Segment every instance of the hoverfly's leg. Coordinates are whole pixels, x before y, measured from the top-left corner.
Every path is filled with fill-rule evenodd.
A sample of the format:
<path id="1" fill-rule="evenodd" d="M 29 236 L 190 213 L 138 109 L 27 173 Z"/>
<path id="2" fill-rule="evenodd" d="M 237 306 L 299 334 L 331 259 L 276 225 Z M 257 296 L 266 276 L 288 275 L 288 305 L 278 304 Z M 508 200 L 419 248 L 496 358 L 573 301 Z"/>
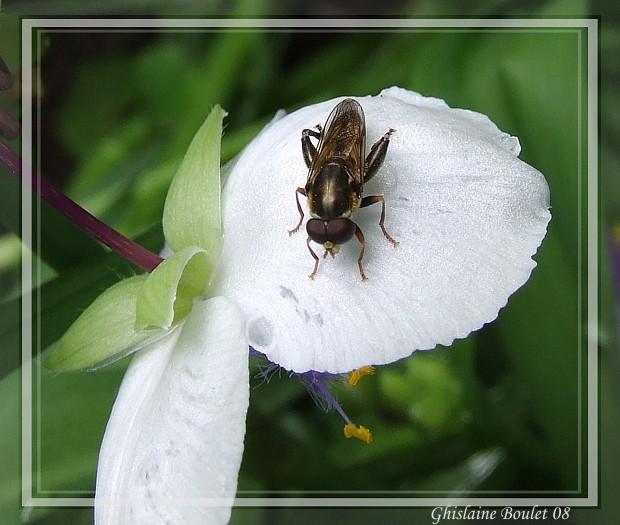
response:
<path id="1" fill-rule="evenodd" d="M 322 129 L 320 125 L 316 127 L 320 130 L 318 132 L 310 129 L 304 129 L 302 132 L 302 151 L 305 162 L 308 168 L 310 168 L 317 154 L 317 149 L 311 141 L 309 136 L 311 136 L 320 140 Z"/>
<path id="2" fill-rule="evenodd" d="M 309 276 L 312 280 L 316 276 L 318 269 L 319 262 L 319 258 L 310 245 L 311 240 L 312 240 L 310 236 L 308 236 L 307 241 L 308 250 L 314 259 L 315 260 L 315 264 L 312 272 Z"/>
<path id="3" fill-rule="evenodd" d="M 295 193 L 297 204 L 297 206 L 300 216 L 299 222 L 297 224 L 292 230 L 288 230 L 289 237 L 298 231 L 303 221 L 304 213 L 300 203 L 298 195 L 301 194 L 306 197 L 307 195 L 305 188 L 298 187 Z"/>
<path id="4" fill-rule="evenodd" d="M 365 161 L 365 171 L 364 182 L 369 181 L 377 172 L 384 160 L 389 146 L 390 135 L 396 131 L 391 128 L 379 140 L 374 143 Z"/>
<path id="5" fill-rule="evenodd" d="M 368 196 L 363 198 L 360 205 L 360 208 L 366 207 L 377 202 L 381 202 L 382 207 L 379 224 L 385 236 L 393 245 L 395 247 L 399 244 L 387 231 L 384 225 L 385 217 L 385 200 L 383 195 L 374 195 L 372 196 Z"/>
<path id="6" fill-rule="evenodd" d="M 358 258 L 358 264 L 360 275 L 363 281 L 368 279 L 364 272 L 362 262 L 363 257 L 365 249 L 365 240 L 364 235 L 362 231 L 356 223 L 356 229 L 355 234 L 357 238 L 361 245 L 361 249 Z"/>

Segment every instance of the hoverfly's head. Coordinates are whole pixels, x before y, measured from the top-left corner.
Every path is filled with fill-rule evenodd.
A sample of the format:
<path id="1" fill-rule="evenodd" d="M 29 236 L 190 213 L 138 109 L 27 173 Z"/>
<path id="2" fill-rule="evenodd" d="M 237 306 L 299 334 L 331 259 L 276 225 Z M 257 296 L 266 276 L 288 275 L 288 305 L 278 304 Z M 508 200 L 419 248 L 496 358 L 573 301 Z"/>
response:
<path id="1" fill-rule="evenodd" d="M 356 226 L 354 222 L 348 218 L 341 217 L 333 220 L 326 221 L 314 218 L 308 220 L 306 226 L 308 236 L 315 242 L 322 245 L 326 248 L 326 252 L 334 256 L 339 250 L 340 245 L 346 242 L 352 238 L 356 230 Z"/>

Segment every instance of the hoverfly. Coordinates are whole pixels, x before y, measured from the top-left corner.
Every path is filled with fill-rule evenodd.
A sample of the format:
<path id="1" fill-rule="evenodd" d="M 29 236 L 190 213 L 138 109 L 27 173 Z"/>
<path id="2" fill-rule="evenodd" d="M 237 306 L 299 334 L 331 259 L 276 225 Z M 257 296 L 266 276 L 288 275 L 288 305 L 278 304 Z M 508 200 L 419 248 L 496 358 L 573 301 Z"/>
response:
<path id="1" fill-rule="evenodd" d="M 386 238 L 395 246 L 399 243 L 389 234 L 384 226 L 385 216 L 385 200 L 383 195 L 373 195 L 362 198 L 363 185 L 376 174 L 386 155 L 391 134 L 396 130 L 390 129 L 372 146 L 368 155 L 364 159 L 366 137 L 365 116 L 358 101 L 348 98 L 339 103 L 331 112 L 324 127 L 316 126 L 317 131 L 309 129 L 302 130 L 302 153 L 309 172 L 305 187 L 297 187 L 295 194 L 300 218 L 298 224 L 289 232 L 289 236 L 298 231 L 303 221 L 304 215 L 299 199 L 299 193 L 307 198 L 311 217 L 306 224 L 308 248 L 316 263 L 310 276 L 313 280 L 318 270 L 319 258 L 310 245 L 311 240 L 325 247 L 323 258 L 329 253 L 333 258 L 342 245 L 355 235 L 362 246 L 357 260 L 361 279 L 367 280 L 362 263 L 365 247 L 364 234 L 357 224 L 350 219 L 351 214 L 358 209 L 381 201 L 382 207 L 379 224 Z M 317 147 L 311 142 L 310 137 L 320 140 Z"/>

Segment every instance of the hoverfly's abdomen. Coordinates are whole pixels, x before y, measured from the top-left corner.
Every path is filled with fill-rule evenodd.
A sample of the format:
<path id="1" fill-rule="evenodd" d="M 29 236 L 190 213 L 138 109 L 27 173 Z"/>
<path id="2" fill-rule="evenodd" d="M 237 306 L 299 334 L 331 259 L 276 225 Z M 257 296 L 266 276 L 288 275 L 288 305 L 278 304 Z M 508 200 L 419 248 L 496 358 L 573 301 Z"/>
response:
<path id="1" fill-rule="evenodd" d="M 308 195 L 311 211 L 313 215 L 327 221 L 335 219 L 343 216 L 349 216 L 356 203 L 355 197 L 358 191 L 352 189 L 352 179 L 344 166 L 340 163 L 327 163 L 316 176 L 314 183 Z"/>

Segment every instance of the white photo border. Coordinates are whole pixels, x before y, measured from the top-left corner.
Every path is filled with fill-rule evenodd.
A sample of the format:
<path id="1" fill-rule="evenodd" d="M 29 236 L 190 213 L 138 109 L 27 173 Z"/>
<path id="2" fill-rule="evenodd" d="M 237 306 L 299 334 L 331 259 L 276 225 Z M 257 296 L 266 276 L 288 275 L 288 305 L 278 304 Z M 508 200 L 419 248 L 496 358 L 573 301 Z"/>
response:
<path id="1" fill-rule="evenodd" d="M 42 29 L 54 31 L 121 31 L 158 30 L 177 31 L 200 30 L 331 30 L 335 31 L 402 30 L 490 29 L 511 31 L 524 30 L 575 31 L 581 37 L 585 33 L 587 41 L 581 42 L 578 49 L 580 65 L 588 83 L 579 87 L 581 96 L 587 88 L 587 131 L 583 130 L 580 105 L 579 110 L 580 142 L 585 131 L 587 135 L 587 309 L 587 412 L 587 488 L 585 497 L 468 497 L 451 500 L 443 497 L 398 497 L 403 492 L 394 492 L 395 497 L 337 497 L 302 497 L 240 497 L 241 491 L 233 504 L 238 507 L 426 507 L 467 505 L 500 507 L 555 506 L 589 507 L 598 505 L 599 482 L 598 355 L 597 340 L 599 307 L 598 282 L 599 199 L 598 160 L 599 131 L 598 114 L 598 42 L 599 22 L 596 18 L 500 19 L 206 19 L 83 19 L 23 18 L 22 23 L 22 51 L 23 93 L 31 93 L 33 86 L 33 31 Z M 33 360 L 32 314 L 33 296 L 32 254 L 24 249 L 22 262 L 22 505 L 29 507 L 88 507 L 94 504 L 94 497 L 41 497 L 33 495 L 33 432 L 32 409 L 33 363 L 37 366 L 41 360 Z M 22 101 L 22 170 L 25 174 L 33 164 L 32 137 L 33 108 L 31 96 L 23 96 Z M 33 246 L 33 202 L 31 188 L 25 183 L 22 188 L 22 239 L 24 246 Z M 176 506 L 218 506 L 229 502 L 220 499 L 170 499 Z M 587 64 L 582 64 L 581 55 L 584 44 L 587 49 Z M 579 161 L 579 188 L 583 179 L 582 165 Z M 583 482 L 580 455 L 579 486 Z M 583 229 L 580 211 L 579 233 Z M 564 491 L 573 494 L 581 491 Z"/>

